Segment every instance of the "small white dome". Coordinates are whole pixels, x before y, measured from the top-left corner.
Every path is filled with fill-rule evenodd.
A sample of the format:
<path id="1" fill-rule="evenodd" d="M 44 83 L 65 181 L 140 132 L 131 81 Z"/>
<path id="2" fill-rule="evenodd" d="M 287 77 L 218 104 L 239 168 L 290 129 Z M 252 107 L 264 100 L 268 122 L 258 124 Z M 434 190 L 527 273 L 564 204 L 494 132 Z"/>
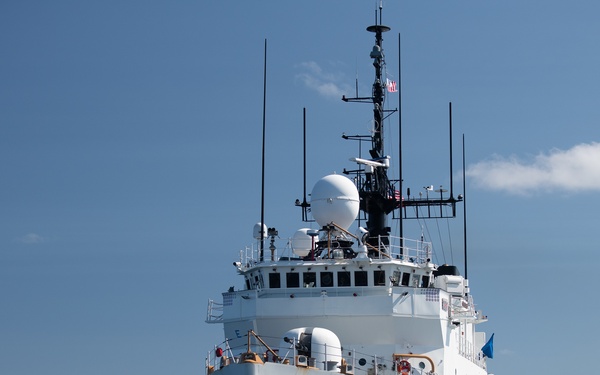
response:
<path id="1" fill-rule="evenodd" d="M 253 237 L 258 240 L 260 240 L 261 238 L 261 226 L 262 228 L 262 239 L 265 239 L 267 238 L 268 229 L 266 225 L 262 223 L 262 227 L 260 222 L 259 222 L 254 225 L 253 233 Z"/>
<path id="2" fill-rule="evenodd" d="M 301 257 L 307 256 L 310 252 L 312 248 L 312 237 L 308 234 L 309 228 L 302 228 L 297 230 L 293 236 L 291 242 L 291 246 L 294 253 L 295 254 Z"/>

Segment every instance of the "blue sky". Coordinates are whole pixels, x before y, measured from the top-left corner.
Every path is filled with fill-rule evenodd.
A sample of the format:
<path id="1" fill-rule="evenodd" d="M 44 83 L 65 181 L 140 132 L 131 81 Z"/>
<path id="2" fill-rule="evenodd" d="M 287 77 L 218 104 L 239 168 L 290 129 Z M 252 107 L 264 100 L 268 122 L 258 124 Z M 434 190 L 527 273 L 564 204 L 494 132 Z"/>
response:
<path id="1" fill-rule="evenodd" d="M 357 75 L 360 93 L 368 93 L 373 79 L 369 57 L 374 37 L 363 30 L 374 21 L 375 1 L 248 2 L 244 1 L 80 1 L 4 1 L 0 6 L 0 296 L 0 372 L 4 374 L 150 374 L 202 372 L 205 353 L 223 338 L 219 327 L 205 324 L 206 303 L 232 285 L 241 286 L 231 265 L 241 248 L 252 244 L 252 227 L 260 218 L 260 174 L 263 43 L 268 41 L 266 224 L 277 227 L 283 239 L 304 225 L 293 202 L 302 196 L 302 107 L 308 108 L 308 190 L 320 176 L 352 166 L 348 159 L 356 155 L 355 145 L 341 140 L 340 135 L 369 132 L 371 108 L 339 101 L 340 94 L 352 95 Z M 388 77 L 398 80 L 398 36 L 401 32 L 404 158 L 404 184 L 416 191 L 427 185 L 448 186 L 447 103 L 453 102 L 456 173 L 459 169 L 460 139 L 465 133 L 467 151 L 469 243 L 469 278 L 476 303 L 491 319 L 479 328 L 495 334 L 496 354 L 489 367 L 497 375 L 533 367 L 536 373 L 563 374 L 556 357 L 581 370 L 593 366 L 592 352 L 600 345 L 600 330 L 595 318 L 599 305 L 592 289 L 600 262 L 598 247 L 600 175 L 600 25 L 597 21 L 600 5 L 591 1 L 386 1 L 382 21 L 393 29 L 384 38 Z M 436 223 L 428 223 L 432 241 L 438 242 L 438 257 L 462 265 L 462 229 L 459 223 L 437 223 L 437 227 L 450 228 L 450 235 L 437 235 Z M 397 107 L 396 94 L 388 96 L 388 106 Z M 411 237 L 421 235 L 415 223 Z"/>

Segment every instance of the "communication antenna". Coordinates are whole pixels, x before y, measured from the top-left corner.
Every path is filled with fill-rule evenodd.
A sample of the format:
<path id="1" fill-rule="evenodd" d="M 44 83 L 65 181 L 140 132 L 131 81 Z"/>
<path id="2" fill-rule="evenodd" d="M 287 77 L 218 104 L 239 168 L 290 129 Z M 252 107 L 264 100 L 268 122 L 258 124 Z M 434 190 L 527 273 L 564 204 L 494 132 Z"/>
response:
<path id="1" fill-rule="evenodd" d="M 359 94 L 358 85 L 358 68 L 356 72 L 355 85 L 356 97 L 360 96 L 359 95 L 358 92 Z"/>
<path id="2" fill-rule="evenodd" d="M 449 164 L 450 177 L 449 175 L 450 181 L 450 200 L 454 200 L 453 189 L 453 142 L 452 119 L 452 104 L 453 103 L 449 102 L 449 160 L 450 166 Z M 452 205 L 453 211 L 453 216 L 457 215 L 456 214 L 456 205 Z"/>
<path id="3" fill-rule="evenodd" d="M 295 205 L 302 208 L 302 220 L 306 222 L 308 221 L 308 209 L 311 205 L 307 201 L 306 184 L 307 186 L 306 177 L 306 143 L 307 145 L 306 138 L 306 109 L 304 106 L 303 111 L 303 186 L 304 184 L 303 193 L 303 200 L 301 203 L 299 199 L 296 200 Z"/>
<path id="4" fill-rule="evenodd" d="M 398 33 L 398 153 L 399 183 L 399 189 L 400 195 L 402 195 L 403 189 L 403 171 L 402 164 L 403 166 L 402 149 L 402 86 L 401 63 L 401 35 L 402 34 Z M 404 248 L 403 218 L 403 208 L 400 206 L 399 223 L 400 237 L 402 242 L 401 246 L 402 252 Z M 403 203 L 401 196 L 401 204 Z"/>
<path id="5" fill-rule="evenodd" d="M 265 156 L 266 122 L 266 100 L 267 78 L 267 40 L 265 37 L 264 46 L 264 56 L 263 79 L 263 105 L 262 128 L 262 164 L 261 171 L 262 175 L 261 182 L 261 226 L 264 226 L 264 217 L 265 213 L 264 207 L 265 185 Z M 260 253 L 259 255 L 261 263 L 264 259 L 264 245 L 265 235 L 263 230 L 261 230 L 260 247 Z"/>
<path id="6" fill-rule="evenodd" d="M 467 251 L 467 212 L 466 195 L 467 197 L 466 190 L 466 180 L 465 157 L 465 136 L 463 133 L 462 140 L 462 160 L 463 196 L 464 194 L 463 201 L 463 233 L 464 241 L 463 239 L 464 245 L 464 265 L 465 279 L 468 279 L 467 258 L 468 260 Z"/>
<path id="7" fill-rule="evenodd" d="M 452 104 L 450 101 L 449 106 L 449 169 L 450 179 L 449 196 L 447 197 L 443 194 L 448 191 L 441 186 L 436 192 L 440 193 L 438 197 L 432 197 L 428 195 L 424 198 L 411 198 L 409 192 L 406 200 L 402 201 L 403 212 L 404 216 L 401 213 L 401 218 L 409 219 L 440 218 L 447 218 L 456 217 L 456 204 L 464 199 L 460 193 L 456 199 L 453 194 L 453 148 L 452 111 Z M 427 214 L 423 216 L 419 216 L 419 207 L 427 207 Z M 452 211 L 451 215 L 443 212 L 443 207 L 445 206 L 450 207 Z M 408 207 L 414 207 L 414 213 L 409 214 L 409 212 L 405 209 Z M 437 210 L 430 210 L 433 208 L 439 208 L 439 215 Z M 402 176 L 400 176 L 400 180 L 402 180 Z"/>

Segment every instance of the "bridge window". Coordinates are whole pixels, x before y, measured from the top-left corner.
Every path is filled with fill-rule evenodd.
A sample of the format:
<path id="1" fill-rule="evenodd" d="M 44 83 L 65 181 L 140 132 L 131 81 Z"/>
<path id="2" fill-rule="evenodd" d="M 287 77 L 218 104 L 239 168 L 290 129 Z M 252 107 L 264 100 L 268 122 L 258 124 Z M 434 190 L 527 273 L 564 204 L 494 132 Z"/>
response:
<path id="1" fill-rule="evenodd" d="M 355 286 L 368 286 L 368 280 L 367 271 L 356 271 L 354 272 Z"/>
<path id="2" fill-rule="evenodd" d="M 314 272 L 306 272 L 304 273 L 303 274 L 303 286 L 306 287 L 316 287 L 316 273 Z"/>
<path id="3" fill-rule="evenodd" d="M 333 285 L 333 272 L 321 272 L 320 275 L 320 286 L 323 287 L 332 287 Z"/>
<path id="4" fill-rule="evenodd" d="M 269 276 L 269 287 L 272 288 L 280 288 L 281 286 L 280 273 L 270 273 Z"/>
<path id="5" fill-rule="evenodd" d="M 424 288 L 428 288 L 429 286 L 430 277 L 428 276 L 423 276 L 421 280 L 421 287 Z"/>
<path id="6" fill-rule="evenodd" d="M 299 273 L 290 272 L 286 274 L 286 284 L 287 288 L 297 288 L 300 286 L 299 277 Z"/>
<path id="7" fill-rule="evenodd" d="M 338 287 L 347 287 L 351 286 L 351 275 L 349 271 L 342 271 L 337 273 L 337 283 Z"/>
<path id="8" fill-rule="evenodd" d="M 410 273 L 405 272 L 402 274 L 402 278 L 401 285 L 405 286 L 409 286 L 410 278 Z"/>
<path id="9" fill-rule="evenodd" d="M 386 284 L 385 271 L 383 270 L 375 270 L 374 273 L 374 285 L 377 286 L 385 286 Z"/>
<path id="10" fill-rule="evenodd" d="M 413 274 L 412 277 L 413 277 L 412 284 L 413 287 L 417 287 L 421 284 L 419 282 L 420 280 L 420 275 L 418 274 Z"/>
<path id="11" fill-rule="evenodd" d="M 253 289 L 261 289 L 264 287 L 264 283 L 262 275 L 259 270 L 259 272 L 258 274 L 254 276 L 254 285 Z"/>

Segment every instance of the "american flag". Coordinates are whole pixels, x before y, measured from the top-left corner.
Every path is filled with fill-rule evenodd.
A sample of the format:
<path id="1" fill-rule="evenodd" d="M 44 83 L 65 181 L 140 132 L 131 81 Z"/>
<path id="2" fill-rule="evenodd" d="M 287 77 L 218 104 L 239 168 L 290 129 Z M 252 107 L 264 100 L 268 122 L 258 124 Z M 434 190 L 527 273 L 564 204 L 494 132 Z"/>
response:
<path id="1" fill-rule="evenodd" d="M 403 201 L 404 199 L 401 194 L 400 191 L 396 190 L 394 190 L 394 199 L 398 201 L 402 200 Z"/>
<path id="2" fill-rule="evenodd" d="M 396 82 L 394 81 L 392 81 L 386 78 L 386 84 L 388 92 L 393 93 L 393 92 L 397 92 Z"/>

